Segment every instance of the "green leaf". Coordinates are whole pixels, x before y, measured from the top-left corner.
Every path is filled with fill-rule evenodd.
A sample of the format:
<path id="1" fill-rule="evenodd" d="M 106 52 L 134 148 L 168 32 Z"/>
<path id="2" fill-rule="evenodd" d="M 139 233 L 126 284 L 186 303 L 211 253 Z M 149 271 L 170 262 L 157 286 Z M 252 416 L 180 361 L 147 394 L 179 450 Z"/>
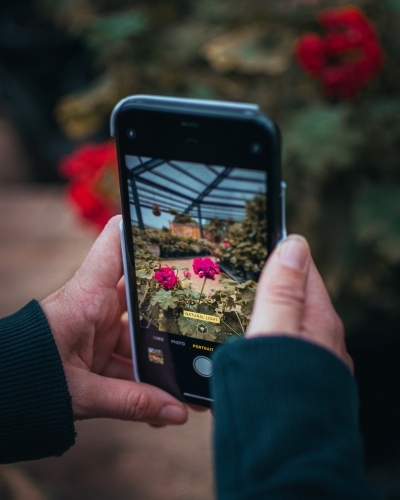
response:
<path id="1" fill-rule="evenodd" d="M 160 331 L 168 332 L 169 333 L 178 334 L 180 333 L 177 321 L 174 315 L 174 311 L 170 309 L 167 311 L 163 311 L 163 316 L 160 320 L 159 327 Z"/>
<path id="2" fill-rule="evenodd" d="M 221 328 L 222 332 L 226 334 L 228 338 L 229 337 L 236 336 L 240 336 L 244 335 L 245 325 L 244 326 L 240 313 L 239 315 L 235 312 L 231 311 L 224 314 L 223 318 L 221 320 Z M 240 322 L 239 320 L 240 317 Z"/>
<path id="3" fill-rule="evenodd" d="M 255 294 L 257 285 L 254 281 L 250 280 L 249 280 L 244 283 L 237 286 L 237 288 L 240 292 L 241 300 L 245 302 L 252 301 L 254 301 Z"/>
<path id="4" fill-rule="evenodd" d="M 224 300 L 225 307 L 225 311 L 228 311 L 236 309 L 237 305 L 235 300 L 233 297 L 229 296 L 227 296 Z"/>
<path id="5" fill-rule="evenodd" d="M 219 283 L 225 288 L 223 289 L 229 293 L 231 293 L 235 291 L 237 284 L 237 282 L 229 278 L 222 278 Z"/>
<path id="6" fill-rule="evenodd" d="M 354 214 L 354 219 L 356 235 L 361 242 L 374 244 L 377 250 L 392 262 L 400 262 L 400 188 L 393 185 L 370 185 L 362 190 L 355 201 Z"/>
<path id="7" fill-rule="evenodd" d="M 241 314 L 247 318 L 247 320 L 249 320 L 254 306 L 254 300 L 247 302 L 241 306 Z"/>
<path id="8" fill-rule="evenodd" d="M 151 279 L 153 276 L 154 275 L 154 271 L 152 270 L 140 269 L 136 271 L 136 275 L 138 278 L 145 279 Z"/>
<path id="9" fill-rule="evenodd" d="M 187 336 L 192 337 L 196 337 L 196 334 L 197 322 L 189 318 L 187 318 L 182 315 L 180 315 L 178 319 L 178 323 L 180 331 L 181 334 Z"/>
<path id="10" fill-rule="evenodd" d="M 177 306 L 179 302 L 179 298 L 170 291 L 166 290 L 158 290 L 151 299 L 150 304 L 153 305 L 158 304 L 165 312 L 169 308 L 173 309 Z"/>
<path id="11" fill-rule="evenodd" d="M 155 305 L 150 306 L 146 312 L 147 317 L 153 321 L 155 323 L 153 324 L 158 324 L 159 316 L 159 304 L 155 304 Z"/>

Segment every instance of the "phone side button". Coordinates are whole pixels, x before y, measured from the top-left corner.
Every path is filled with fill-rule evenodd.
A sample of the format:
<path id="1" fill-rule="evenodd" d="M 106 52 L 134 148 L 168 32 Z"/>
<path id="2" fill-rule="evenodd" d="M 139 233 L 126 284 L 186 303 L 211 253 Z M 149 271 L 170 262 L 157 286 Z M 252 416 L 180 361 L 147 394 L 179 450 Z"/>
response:
<path id="1" fill-rule="evenodd" d="M 204 356 L 199 356 L 195 358 L 193 362 L 193 366 L 195 370 L 200 376 L 207 377 L 211 377 L 213 372 L 213 362 L 208 358 Z"/>

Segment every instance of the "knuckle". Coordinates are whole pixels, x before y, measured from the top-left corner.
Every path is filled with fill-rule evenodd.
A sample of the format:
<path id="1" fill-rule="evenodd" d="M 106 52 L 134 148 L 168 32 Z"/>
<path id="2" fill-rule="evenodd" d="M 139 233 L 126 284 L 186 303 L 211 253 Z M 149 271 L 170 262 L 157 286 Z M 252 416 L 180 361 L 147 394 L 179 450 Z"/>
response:
<path id="1" fill-rule="evenodd" d="M 305 293 L 304 289 L 300 289 L 291 285 L 281 283 L 283 284 L 274 284 L 269 287 L 267 291 L 267 300 L 271 302 L 276 305 L 285 306 L 293 306 L 302 307 L 305 302 Z"/>
<path id="2" fill-rule="evenodd" d="M 143 392 L 136 392 L 132 390 L 128 392 L 125 403 L 122 415 L 122 420 L 130 420 L 139 421 L 144 419 L 149 416 L 150 404 L 150 399 L 147 393 Z"/>

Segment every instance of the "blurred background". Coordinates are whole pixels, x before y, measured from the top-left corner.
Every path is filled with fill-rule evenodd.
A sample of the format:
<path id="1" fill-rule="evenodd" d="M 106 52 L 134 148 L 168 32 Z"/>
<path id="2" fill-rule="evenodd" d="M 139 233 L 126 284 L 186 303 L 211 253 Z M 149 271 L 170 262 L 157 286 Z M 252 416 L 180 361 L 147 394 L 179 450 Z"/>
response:
<path id="1" fill-rule="evenodd" d="M 108 132 L 109 114 L 118 100 L 130 94 L 141 93 L 254 102 L 280 125 L 283 139 L 283 176 L 288 185 L 288 229 L 306 235 L 335 305 L 345 323 L 349 348 L 355 362 L 361 402 L 360 420 L 365 441 L 367 471 L 372 481 L 384 490 L 387 498 L 400 500 L 400 204 L 400 0 L 352 0 L 352 6 L 341 0 L 174 0 L 14 0 L 0 7 L 0 316 L 10 314 L 34 297 L 39 300 L 63 284 L 79 266 L 107 217 L 118 210 L 116 167 Z M 153 430 L 144 425 L 102 421 L 77 423 L 77 445 L 61 458 L 0 467 L 0 499 L 102 500 L 155 499 L 212 499 L 211 416 L 207 414 L 193 414 L 184 428 Z"/>

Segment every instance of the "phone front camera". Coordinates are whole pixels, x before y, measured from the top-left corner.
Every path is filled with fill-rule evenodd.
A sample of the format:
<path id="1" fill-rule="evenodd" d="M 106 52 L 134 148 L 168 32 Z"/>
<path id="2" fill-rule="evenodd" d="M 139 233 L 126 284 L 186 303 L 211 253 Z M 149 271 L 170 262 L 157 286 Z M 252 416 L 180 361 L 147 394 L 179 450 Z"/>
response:
<path id="1" fill-rule="evenodd" d="M 127 131 L 127 135 L 129 139 L 134 139 L 136 136 L 136 131 L 133 129 L 128 129 Z"/>
<path id="2" fill-rule="evenodd" d="M 262 151 L 262 146 L 261 144 L 257 142 L 254 142 L 250 144 L 250 151 L 254 154 L 260 154 Z"/>

